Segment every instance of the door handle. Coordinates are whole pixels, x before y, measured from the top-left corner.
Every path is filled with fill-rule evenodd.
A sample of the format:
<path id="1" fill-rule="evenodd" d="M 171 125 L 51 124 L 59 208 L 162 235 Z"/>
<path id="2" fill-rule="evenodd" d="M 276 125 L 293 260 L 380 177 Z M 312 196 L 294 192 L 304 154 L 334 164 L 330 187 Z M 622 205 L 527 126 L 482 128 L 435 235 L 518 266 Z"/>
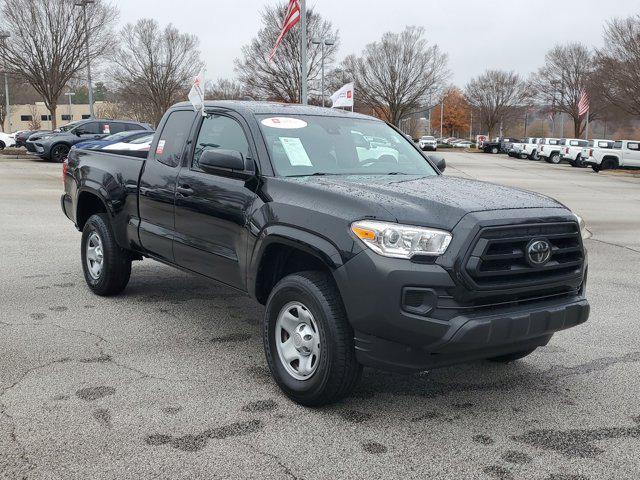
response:
<path id="1" fill-rule="evenodd" d="M 185 197 L 186 197 L 190 196 L 194 194 L 194 190 L 189 187 L 189 185 L 184 185 L 182 186 L 178 186 L 176 190 L 180 194 Z"/>

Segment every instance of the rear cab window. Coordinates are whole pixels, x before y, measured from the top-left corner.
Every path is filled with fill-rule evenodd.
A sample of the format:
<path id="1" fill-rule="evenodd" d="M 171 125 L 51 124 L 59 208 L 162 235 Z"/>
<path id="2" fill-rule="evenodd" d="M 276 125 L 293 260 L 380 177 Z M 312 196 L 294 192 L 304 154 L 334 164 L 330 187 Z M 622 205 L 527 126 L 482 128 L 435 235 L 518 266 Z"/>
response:
<path id="1" fill-rule="evenodd" d="M 159 137 L 155 152 L 155 157 L 159 162 L 171 167 L 175 167 L 180 164 L 182 157 L 194 118 L 194 112 L 189 110 L 179 110 L 171 113 L 164 125 Z"/>

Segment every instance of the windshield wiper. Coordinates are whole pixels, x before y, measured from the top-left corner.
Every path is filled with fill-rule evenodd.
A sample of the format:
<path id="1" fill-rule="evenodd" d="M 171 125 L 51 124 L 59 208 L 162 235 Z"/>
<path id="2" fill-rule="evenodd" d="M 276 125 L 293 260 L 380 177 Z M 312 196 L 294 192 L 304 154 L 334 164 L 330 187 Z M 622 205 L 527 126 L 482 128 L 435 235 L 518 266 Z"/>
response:
<path id="1" fill-rule="evenodd" d="M 291 178 L 303 177 L 312 176 L 318 176 L 339 175 L 344 175 L 340 173 L 316 172 L 313 173 L 305 174 L 289 175 L 286 177 Z"/>

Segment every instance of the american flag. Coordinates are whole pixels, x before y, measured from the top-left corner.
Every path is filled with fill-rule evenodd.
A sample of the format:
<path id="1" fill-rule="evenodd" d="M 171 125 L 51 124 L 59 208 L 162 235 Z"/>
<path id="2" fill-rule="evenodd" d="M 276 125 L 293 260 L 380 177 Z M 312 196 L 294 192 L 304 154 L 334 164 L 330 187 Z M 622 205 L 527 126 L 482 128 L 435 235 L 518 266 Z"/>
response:
<path id="1" fill-rule="evenodd" d="M 299 0 L 290 0 L 289 3 L 286 14 L 282 29 L 269 56 L 269 60 L 272 60 L 275 54 L 277 49 L 285 35 L 300 21 L 301 15 L 300 9 Z"/>
<path id="2" fill-rule="evenodd" d="M 581 116 L 588 112 L 589 110 L 589 99 L 587 93 L 583 89 L 578 105 L 578 112 L 580 116 Z"/>

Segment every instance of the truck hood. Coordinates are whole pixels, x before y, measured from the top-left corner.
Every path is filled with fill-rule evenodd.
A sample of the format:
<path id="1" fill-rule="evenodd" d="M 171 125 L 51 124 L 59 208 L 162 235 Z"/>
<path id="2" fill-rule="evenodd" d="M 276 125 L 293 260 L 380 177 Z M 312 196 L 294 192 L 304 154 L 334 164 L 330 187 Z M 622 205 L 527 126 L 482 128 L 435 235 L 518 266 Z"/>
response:
<path id="1" fill-rule="evenodd" d="M 325 177 L 308 177 L 292 180 L 323 191 L 371 205 L 371 214 L 383 207 L 397 222 L 418 225 L 430 226 L 435 228 L 452 229 L 465 214 L 482 211 L 514 209 L 549 208 L 566 208 L 560 203 L 548 197 L 531 192 L 484 182 L 456 177 L 438 176 L 327 176 Z"/>

